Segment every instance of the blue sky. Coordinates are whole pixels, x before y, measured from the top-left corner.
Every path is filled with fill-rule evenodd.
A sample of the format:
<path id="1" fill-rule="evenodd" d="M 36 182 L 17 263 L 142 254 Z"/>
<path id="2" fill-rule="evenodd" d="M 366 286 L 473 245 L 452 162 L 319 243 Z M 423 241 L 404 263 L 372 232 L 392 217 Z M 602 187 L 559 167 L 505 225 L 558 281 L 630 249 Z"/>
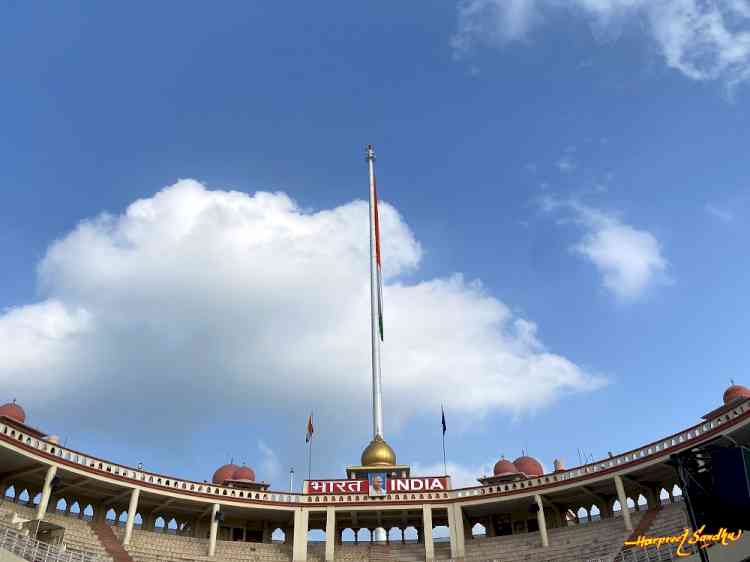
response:
<path id="1" fill-rule="evenodd" d="M 0 253 L 2 257 L 0 378 L 5 393 L 25 406 L 31 424 L 61 435 L 72 446 L 119 461 L 202 480 L 230 458 L 253 466 L 260 477 L 283 489 L 289 466 L 306 473 L 304 434 L 307 413 L 315 410 L 314 475 L 341 477 L 370 439 L 365 144 L 376 146 L 380 196 L 384 199 L 385 332 L 384 365 L 386 436 L 401 460 L 428 472 L 442 464 L 439 402 L 446 403 L 448 460 L 460 482 L 482 474 L 501 454 L 514 459 L 524 447 L 551 469 L 554 457 L 576 465 L 579 448 L 599 458 L 684 428 L 717 404 L 730 378 L 745 383 L 749 302 L 746 217 L 750 211 L 747 156 L 750 5 L 746 0 L 642 2 L 638 0 L 473 0 L 437 3 L 229 3 L 210 7 L 194 3 L 36 6 L 9 2 L 0 16 L 0 123 Z"/>

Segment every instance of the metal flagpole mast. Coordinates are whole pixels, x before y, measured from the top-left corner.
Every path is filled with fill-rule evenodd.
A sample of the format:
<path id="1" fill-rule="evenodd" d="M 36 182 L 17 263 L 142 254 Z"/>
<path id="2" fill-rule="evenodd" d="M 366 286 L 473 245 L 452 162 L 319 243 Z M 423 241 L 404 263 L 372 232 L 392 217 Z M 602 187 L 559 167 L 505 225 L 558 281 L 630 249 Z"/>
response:
<path id="1" fill-rule="evenodd" d="M 370 194 L 369 201 L 370 227 L 370 269 L 371 277 L 370 281 L 371 295 L 371 333 L 372 355 L 372 390 L 373 412 L 373 438 L 383 437 L 382 388 L 380 361 L 380 344 L 378 322 L 378 284 L 377 279 L 378 273 L 377 269 L 375 217 L 377 203 L 376 198 L 374 165 L 375 155 L 373 145 L 368 145 L 366 151 L 366 159 L 369 169 Z"/>

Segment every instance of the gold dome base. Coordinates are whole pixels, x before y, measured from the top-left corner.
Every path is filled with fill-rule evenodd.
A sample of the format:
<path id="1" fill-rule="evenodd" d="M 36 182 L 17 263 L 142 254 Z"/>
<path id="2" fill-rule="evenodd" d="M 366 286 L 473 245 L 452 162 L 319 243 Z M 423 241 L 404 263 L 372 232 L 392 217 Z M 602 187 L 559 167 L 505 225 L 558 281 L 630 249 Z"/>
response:
<path id="1" fill-rule="evenodd" d="M 361 465 L 365 467 L 374 466 L 383 466 L 387 467 L 396 465 L 396 456 L 393 450 L 383 439 L 380 435 L 377 435 L 364 450 L 361 457 Z"/>

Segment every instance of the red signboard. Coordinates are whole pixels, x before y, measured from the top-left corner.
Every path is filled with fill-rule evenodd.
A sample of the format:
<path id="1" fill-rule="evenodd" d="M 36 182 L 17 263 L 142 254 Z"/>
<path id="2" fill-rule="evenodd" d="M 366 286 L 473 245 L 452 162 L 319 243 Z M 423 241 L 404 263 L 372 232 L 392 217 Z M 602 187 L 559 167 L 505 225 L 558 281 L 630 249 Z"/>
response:
<path id="1" fill-rule="evenodd" d="M 446 491 L 449 489 L 447 477 L 399 478 L 390 478 L 375 470 L 369 480 L 365 479 L 349 480 L 306 480 L 306 489 L 308 494 L 323 494 L 327 495 L 342 494 L 356 494 L 383 495 L 387 493 L 434 492 Z"/>

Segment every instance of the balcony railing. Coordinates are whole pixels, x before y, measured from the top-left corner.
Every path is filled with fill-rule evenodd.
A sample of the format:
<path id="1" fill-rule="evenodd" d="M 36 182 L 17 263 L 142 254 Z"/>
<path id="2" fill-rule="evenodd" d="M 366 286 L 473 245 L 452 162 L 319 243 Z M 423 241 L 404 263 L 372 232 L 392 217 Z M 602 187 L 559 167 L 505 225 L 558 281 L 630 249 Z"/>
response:
<path id="1" fill-rule="evenodd" d="M 6 550 L 31 562 L 105 562 L 101 557 L 93 553 L 78 551 L 67 551 L 61 548 L 33 539 L 18 531 L 3 526 L 0 530 L 0 550 Z"/>

